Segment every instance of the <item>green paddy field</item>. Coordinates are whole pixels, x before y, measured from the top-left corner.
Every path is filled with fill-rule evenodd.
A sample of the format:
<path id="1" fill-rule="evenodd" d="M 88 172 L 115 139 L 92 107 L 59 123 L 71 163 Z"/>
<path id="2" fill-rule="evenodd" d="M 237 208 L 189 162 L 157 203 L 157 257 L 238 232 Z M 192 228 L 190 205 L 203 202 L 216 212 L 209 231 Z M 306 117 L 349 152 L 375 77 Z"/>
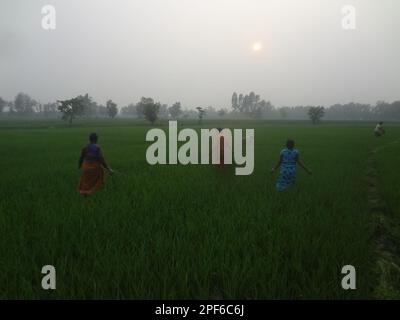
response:
<path id="1" fill-rule="evenodd" d="M 144 122 L 129 120 L 78 120 L 70 126 L 59 120 L 39 121 L 2 121 L 0 128 L 0 298 L 10 299 L 238 299 L 354 299 L 399 298 L 399 277 L 396 250 L 400 236 L 400 124 L 385 124 L 387 134 L 378 140 L 373 134 L 374 123 L 326 122 L 315 126 L 307 122 L 232 121 L 206 121 L 200 126 L 194 121 L 178 121 L 179 128 L 205 128 L 218 127 L 255 129 L 255 169 L 251 176 L 235 176 L 233 167 L 222 170 L 215 166 L 147 165 L 145 155 L 149 143 L 145 141 L 145 135 L 152 127 Z M 77 168 L 80 150 L 86 143 L 88 134 L 94 131 L 99 134 L 99 142 L 111 167 L 119 172 L 108 178 L 104 188 L 85 200 L 76 191 L 81 172 Z M 304 161 L 314 172 L 310 177 L 299 168 L 297 186 L 282 193 L 275 191 L 275 176 L 269 174 L 288 136 L 294 139 Z M 385 206 L 381 212 L 371 211 L 370 187 L 366 179 L 371 164 L 377 172 L 375 188 Z M 54 265 L 57 273 L 57 289 L 46 291 L 41 286 L 43 265 Z M 343 290 L 341 269 L 344 265 L 353 265 L 357 272 L 357 290 Z M 168 131 L 168 124 L 164 121 L 155 125 Z M 387 227 L 377 235 L 383 218 Z"/>

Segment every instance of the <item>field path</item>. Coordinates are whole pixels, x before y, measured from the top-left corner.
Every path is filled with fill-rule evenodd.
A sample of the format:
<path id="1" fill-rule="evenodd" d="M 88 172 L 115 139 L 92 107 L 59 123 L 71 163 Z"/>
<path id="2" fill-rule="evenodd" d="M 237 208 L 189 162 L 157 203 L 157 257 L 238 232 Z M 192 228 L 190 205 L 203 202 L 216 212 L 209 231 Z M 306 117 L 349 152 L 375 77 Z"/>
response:
<path id="1" fill-rule="evenodd" d="M 378 168 L 376 156 L 382 149 L 389 147 L 400 142 L 400 140 L 396 140 L 379 147 L 373 149 L 368 153 L 366 172 L 366 181 L 368 185 L 368 200 L 370 211 L 376 220 L 377 226 L 375 231 L 374 238 L 376 244 L 377 262 L 376 260 L 377 283 L 373 293 L 375 298 L 380 299 L 396 299 L 400 298 L 399 286 L 400 272 L 400 244 L 398 240 L 392 232 L 392 225 L 396 223 L 390 209 L 379 190 L 378 175 Z"/>

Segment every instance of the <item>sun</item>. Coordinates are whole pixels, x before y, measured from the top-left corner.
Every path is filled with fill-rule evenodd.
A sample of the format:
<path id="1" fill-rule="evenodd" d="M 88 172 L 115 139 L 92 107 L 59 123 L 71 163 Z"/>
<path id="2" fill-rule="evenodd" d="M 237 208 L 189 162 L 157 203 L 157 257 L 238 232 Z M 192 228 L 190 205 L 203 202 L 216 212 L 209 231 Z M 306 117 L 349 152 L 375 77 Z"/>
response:
<path id="1" fill-rule="evenodd" d="M 253 51 L 257 52 L 262 50 L 262 44 L 259 42 L 255 42 L 253 45 L 252 50 L 253 48 Z"/>

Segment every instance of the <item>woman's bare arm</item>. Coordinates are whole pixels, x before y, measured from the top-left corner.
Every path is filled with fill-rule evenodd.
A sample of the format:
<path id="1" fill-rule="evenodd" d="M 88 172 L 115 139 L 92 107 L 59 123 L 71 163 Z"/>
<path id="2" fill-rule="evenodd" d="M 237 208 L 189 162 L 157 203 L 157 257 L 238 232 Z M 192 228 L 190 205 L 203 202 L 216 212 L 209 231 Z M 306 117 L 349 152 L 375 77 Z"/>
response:
<path id="1" fill-rule="evenodd" d="M 300 158 L 300 155 L 299 157 L 298 155 L 296 160 L 299 165 L 309 174 L 312 174 L 312 171 L 308 169 L 304 163 Z"/>
<path id="2" fill-rule="evenodd" d="M 113 171 L 108 165 L 105 160 L 104 156 L 101 149 L 100 148 L 99 154 L 100 152 L 100 161 L 102 165 L 109 173 L 113 173 Z"/>
<path id="3" fill-rule="evenodd" d="M 84 148 L 81 152 L 81 153 L 78 164 L 78 169 L 81 169 L 82 163 L 83 165 L 84 157 Z"/>
<path id="4" fill-rule="evenodd" d="M 276 165 L 272 168 L 271 173 L 275 171 L 281 166 L 283 159 L 282 154 L 279 158 L 279 159 Z"/>

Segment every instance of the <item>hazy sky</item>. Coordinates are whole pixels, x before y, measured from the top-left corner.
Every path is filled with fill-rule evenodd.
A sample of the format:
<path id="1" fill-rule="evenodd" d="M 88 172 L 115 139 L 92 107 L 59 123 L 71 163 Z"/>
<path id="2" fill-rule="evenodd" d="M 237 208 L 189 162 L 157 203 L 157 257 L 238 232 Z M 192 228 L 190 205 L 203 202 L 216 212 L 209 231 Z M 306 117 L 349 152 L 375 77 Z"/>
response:
<path id="1" fill-rule="evenodd" d="M 22 91 L 43 102 L 72 97 L 87 92 L 101 103 L 111 98 L 121 106 L 138 101 L 141 96 L 149 96 L 168 104 L 181 100 L 184 107 L 208 106 L 229 107 L 233 91 L 247 93 L 252 90 L 277 106 L 287 105 L 316 104 L 327 105 L 352 101 L 374 103 L 378 100 L 400 100 L 400 0 L 149 0 L 0 0 L 0 97 L 12 100 L 17 92 Z M 43 30 L 41 24 L 41 7 L 51 3 L 56 9 L 56 30 L 50 31 Z M 348 4 L 357 8 L 356 30 L 343 30 L 341 7 Z M 254 43 L 259 43 L 258 51 L 254 50 Z"/>

